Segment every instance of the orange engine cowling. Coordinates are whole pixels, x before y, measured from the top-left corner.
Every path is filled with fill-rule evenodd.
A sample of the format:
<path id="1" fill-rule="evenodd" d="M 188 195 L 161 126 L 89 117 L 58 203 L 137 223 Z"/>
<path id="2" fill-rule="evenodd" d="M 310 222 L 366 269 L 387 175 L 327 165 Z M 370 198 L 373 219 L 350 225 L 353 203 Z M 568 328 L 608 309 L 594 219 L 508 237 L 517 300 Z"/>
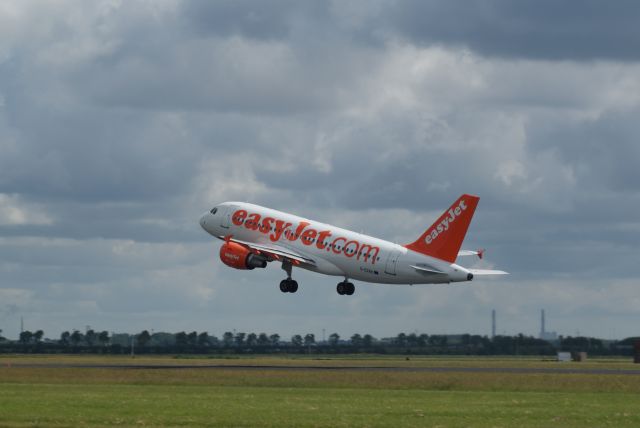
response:
<path id="1" fill-rule="evenodd" d="M 249 249 L 235 242 L 227 242 L 220 248 L 220 257 L 223 263 L 235 269 L 250 270 L 256 268 L 265 268 L 267 264 L 267 259 L 260 255 L 252 253 Z"/>

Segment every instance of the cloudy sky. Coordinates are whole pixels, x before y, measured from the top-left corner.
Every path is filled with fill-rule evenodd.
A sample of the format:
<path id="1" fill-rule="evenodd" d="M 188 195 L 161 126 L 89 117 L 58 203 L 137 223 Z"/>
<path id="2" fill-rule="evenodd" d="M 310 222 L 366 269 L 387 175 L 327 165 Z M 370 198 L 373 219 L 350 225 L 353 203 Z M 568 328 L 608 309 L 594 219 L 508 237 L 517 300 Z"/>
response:
<path id="1" fill-rule="evenodd" d="M 498 333 L 538 334 L 540 308 L 546 308 L 548 330 L 610 338 L 637 335 L 640 316 L 640 140 L 640 4 L 636 1 L 337 1 L 5 1 L 0 2 L 0 328 L 5 336 L 16 337 L 23 315 L 26 329 L 44 329 L 47 337 L 56 337 L 64 330 L 91 328 L 120 332 L 197 330 L 219 335 L 228 330 L 290 334 L 370 333 L 379 338 L 401 332 L 490 334 L 490 309 L 498 310 Z M 403 243 L 413 241 L 461 192 L 482 197 L 463 248 L 487 248 L 486 260 L 478 266 L 508 269 L 510 277 L 458 285 L 390 286 L 356 283 L 356 295 L 346 298 L 335 293 L 336 278 L 295 270 L 300 289 L 294 296 L 277 290 L 284 273 L 273 263 L 267 270 L 238 271 L 225 267 L 216 256 L 220 245 L 200 229 L 198 217 L 216 203 L 229 200 L 250 201 Z"/>

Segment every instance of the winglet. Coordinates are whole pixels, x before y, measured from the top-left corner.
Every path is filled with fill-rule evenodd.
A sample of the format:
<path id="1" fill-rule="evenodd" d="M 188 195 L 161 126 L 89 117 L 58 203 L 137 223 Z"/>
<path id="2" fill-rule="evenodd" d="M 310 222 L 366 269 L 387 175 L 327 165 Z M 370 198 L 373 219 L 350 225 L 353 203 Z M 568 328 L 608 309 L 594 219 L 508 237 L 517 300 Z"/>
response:
<path id="1" fill-rule="evenodd" d="M 434 222 L 432 226 L 425 231 L 415 242 L 404 246 L 411 250 L 452 263 L 455 261 L 480 198 L 479 197 L 467 194 L 463 194 Z"/>

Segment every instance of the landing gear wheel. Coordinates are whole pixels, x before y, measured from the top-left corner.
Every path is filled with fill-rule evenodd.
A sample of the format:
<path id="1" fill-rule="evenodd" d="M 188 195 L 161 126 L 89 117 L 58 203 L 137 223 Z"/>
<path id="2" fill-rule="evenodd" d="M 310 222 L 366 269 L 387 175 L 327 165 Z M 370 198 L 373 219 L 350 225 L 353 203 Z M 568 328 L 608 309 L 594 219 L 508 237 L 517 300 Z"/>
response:
<path id="1" fill-rule="evenodd" d="M 280 290 L 284 293 L 295 293 L 298 289 L 298 285 L 297 281 L 290 279 L 285 279 L 280 282 Z"/>
<path id="2" fill-rule="evenodd" d="M 345 281 L 338 283 L 337 288 L 337 290 L 338 294 L 343 295 L 350 295 L 354 294 L 355 288 L 355 287 L 352 283 Z"/>
<path id="3" fill-rule="evenodd" d="M 345 294 L 348 295 L 353 295 L 355 291 L 355 287 L 353 283 L 347 282 L 346 285 L 347 286 L 346 289 Z"/>

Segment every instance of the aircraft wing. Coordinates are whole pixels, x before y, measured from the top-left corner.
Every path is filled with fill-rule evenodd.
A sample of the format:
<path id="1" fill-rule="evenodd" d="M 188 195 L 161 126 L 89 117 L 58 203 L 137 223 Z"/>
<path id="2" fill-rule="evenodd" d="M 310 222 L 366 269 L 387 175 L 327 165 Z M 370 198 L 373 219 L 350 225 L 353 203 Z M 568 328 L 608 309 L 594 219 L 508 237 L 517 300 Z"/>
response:
<path id="1" fill-rule="evenodd" d="M 479 249 L 477 250 L 460 250 L 457 255 L 458 257 L 467 256 L 477 255 L 481 260 L 485 251 L 484 249 Z"/>
<path id="2" fill-rule="evenodd" d="M 238 243 L 261 253 L 268 255 L 277 260 L 284 258 L 294 261 L 294 264 L 304 263 L 315 266 L 316 264 L 313 259 L 311 259 L 291 250 L 280 246 L 269 244 L 260 244 L 239 240 L 232 237 L 225 237 L 219 236 L 220 239 Z"/>
<path id="3" fill-rule="evenodd" d="M 494 275 L 506 275 L 510 273 L 504 271 L 498 270 L 473 269 L 466 269 L 475 276 Z"/>

